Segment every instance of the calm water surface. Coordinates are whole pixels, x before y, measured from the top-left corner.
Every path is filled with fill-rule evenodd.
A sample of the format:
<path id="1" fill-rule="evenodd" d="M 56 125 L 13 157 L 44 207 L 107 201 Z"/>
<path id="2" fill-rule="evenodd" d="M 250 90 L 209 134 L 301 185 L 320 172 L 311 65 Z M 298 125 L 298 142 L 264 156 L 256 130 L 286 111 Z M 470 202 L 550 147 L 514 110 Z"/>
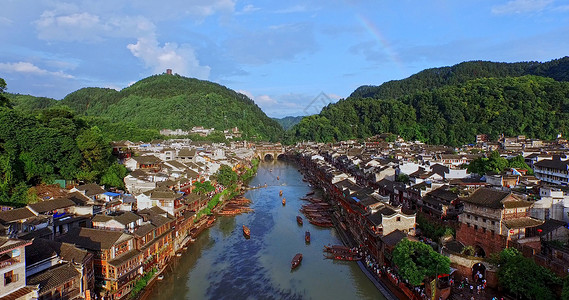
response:
<path id="1" fill-rule="evenodd" d="M 251 181 L 250 186 L 262 185 L 266 183 L 269 187 L 248 191 L 244 197 L 251 199 L 254 212 L 233 217 L 219 217 L 214 226 L 204 231 L 182 256 L 175 258 L 176 262 L 164 279 L 153 286 L 152 293 L 148 299 L 170 300 L 179 299 L 385 299 L 361 271 L 355 262 L 341 262 L 324 259 L 322 250 L 324 245 L 341 243 L 334 229 L 315 227 L 306 220 L 303 226 L 299 226 L 296 221 L 301 205 L 308 203 L 299 199 L 312 189 L 302 180 L 302 176 L 293 165 L 283 162 L 261 163 L 257 176 Z M 303 260 L 300 266 L 293 271 L 290 270 L 291 259 L 299 252 L 303 254 Z M 242 224 L 251 228 L 251 237 L 248 241 L 242 234 Z M 304 241 L 304 234 L 307 229 L 311 232 L 311 243 L 307 245 Z M 283 195 L 286 199 L 286 206 L 282 206 L 278 191 L 283 189 Z"/>

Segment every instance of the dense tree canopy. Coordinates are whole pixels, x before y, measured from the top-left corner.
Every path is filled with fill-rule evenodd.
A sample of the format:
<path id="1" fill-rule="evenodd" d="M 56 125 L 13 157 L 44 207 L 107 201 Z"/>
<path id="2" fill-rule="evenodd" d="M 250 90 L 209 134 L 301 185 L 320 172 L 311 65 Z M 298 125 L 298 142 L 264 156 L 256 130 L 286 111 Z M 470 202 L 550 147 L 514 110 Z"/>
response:
<path id="1" fill-rule="evenodd" d="M 439 274 L 448 274 L 450 271 L 450 259 L 434 251 L 432 247 L 420 242 L 410 241 L 407 239 L 402 239 L 395 247 L 393 251 L 393 261 L 397 267 L 400 275 L 404 278 L 408 280 L 410 284 L 417 286 L 421 284 L 426 277 L 435 276 Z"/>
<path id="2" fill-rule="evenodd" d="M 521 253 L 514 248 L 507 248 L 498 254 L 498 256 L 493 258 L 499 267 L 498 274 L 499 283 L 518 298 L 525 299 L 557 299 L 553 291 L 561 284 L 561 279 L 551 271 L 543 267 L 538 265 L 531 259 L 523 257 Z"/>
<path id="3" fill-rule="evenodd" d="M 228 187 L 236 183 L 238 179 L 238 175 L 237 174 L 231 167 L 223 164 L 215 175 L 217 182 L 226 187 Z"/>
<path id="4" fill-rule="evenodd" d="M 100 182 L 110 186 L 123 187 L 122 180 L 126 174 L 124 167 L 117 164 L 111 153 L 111 149 L 109 141 L 103 138 L 101 131 L 96 127 L 92 127 L 83 119 L 78 117 L 66 107 L 54 107 L 32 112 L 27 112 L 5 107 L 0 107 L 0 202 L 4 203 L 21 204 L 31 201 L 33 196 L 28 193 L 29 187 L 43 183 L 53 183 L 55 179 L 82 180 L 86 182 Z"/>
<path id="5" fill-rule="evenodd" d="M 515 157 L 508 160 L 500 156 L 499 152 L 493 150 L 488 157 L 481 157 L 471 161 L 467 168 L 469 172 L 481 175 L 492 174 L 497 174 L 501 173 L 508 168 L 513 168 L 522 170 L 526 170 L 528 174 L 532 175 L 533 171 L 525 162 L 523 156 L 520 155 Z"/>
<path id="6" fill-rule="evenodd" d="M 550 78 L 531 76 L 492 78 L 477 79 L 454 85 L 449 85 L 431 90 L 422 90 L 398 97 L 396 100 L 352 97 L 324 107 L 319 115 L 306 117 L 298 124 L 292 128 L 289 134 L 295 139 L 304 139 L 325 142 L 368 137 L 372 135 L 390 132 L 399 135 L 408 140 L 418 140 L 432 144 L 443 144 L 455 146 L 474 142 L 476 134 L 484 133 L 495 139 L 501 134 L 512 137 L 519 134 L 542 139 L 555 139 L 560 132 L 564 135 L 569 134 L 569 83 L 556 81 Z"/>

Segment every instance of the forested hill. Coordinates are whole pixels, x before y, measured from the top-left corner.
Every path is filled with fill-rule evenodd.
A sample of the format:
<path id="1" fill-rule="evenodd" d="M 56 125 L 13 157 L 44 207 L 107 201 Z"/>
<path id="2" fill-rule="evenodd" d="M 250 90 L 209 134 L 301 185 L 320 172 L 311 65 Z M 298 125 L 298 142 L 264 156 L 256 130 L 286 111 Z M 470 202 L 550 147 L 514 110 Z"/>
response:
<path id="1" fill-rule="evenodd" d="M 558 81 L 569 81 L 569 57 L 562 58 L 543 63 L 537 62 L 500 63 L 485 61 L 476 61 L 464 62 L 453 66 L 427 69 L 402 80 L 395 80 L 384 83 L 379 86 L 362 86 L 356 89 L 350 96 L 350 98 L 365 98 L 392 99 L 415 92 L 423 90 L 427 90 L 440 87 L 447 85 L 454 85 L 467 82 L 469 80 L 480 78 L 499 77 L 517 77 L 527 75 L 535 75 L 552 78 Z"/>
<path id="2" fill-rule="evenodd" d="M 559 82 L 550 78 L 529 75 L 521 77 L 489 78 L 471 80 L 463 84 L 451 85 L 427 91 L 421 91 L 394 99 L 350 98 L 325 107 L 319 115 L 306 117 L 288 132 L 289 138 L 321 141 L 325 142 L 367 137 L 376 134 L 389 132 L 400 135 L 408 140 L 419 140 L 432 144 L 443 144 L 456 146 L 474 142 L 476 134 L 485 133 L 494 138 L 503 133 L 508 136 L 523 134 L 531 138 L 554 139 L 560 132 L 566 137 L 569 133 L 569 82 Z"/>
<path id="3" fill-rule="evenodd" d="M 278 118 L 272 118 L 276 121 L 282 126 L 284 130 L 287 130 L 291 128 L 295 125 L 298 124 L 303 117 L 304 116 L 295 116 L 297 117 L 291 116 L 286 116 L 288 117 Z"/>
<path id="4" fill-rule="evenodd" d="M 97 118 L 104 118 L 112 122 L 127 122 L 140 128 L 158 130 L 165 128 L 174 129 L 180 128 L 186 130 L 196 126 L 212 127 L 220 130 L 237 127 L 244 133 L 244 137 L 249 138 L 255 137 L 267 140 L 279 140 L 282 136 L 283 131 L 280 125 L 269 117 L 248 97 L 218 84 L 206 81 L 174 75 L 161 74 L 146 78 L 120 91 L 103 88 L 84 88 L 69 94 L 62 100 L 56 104 L 66 105 L 80 114 Z M 36 107 L 21 99 L 14 99 L 13 94 L 10 98 L 17 108 L 22 103 L 29 107 Z"/>

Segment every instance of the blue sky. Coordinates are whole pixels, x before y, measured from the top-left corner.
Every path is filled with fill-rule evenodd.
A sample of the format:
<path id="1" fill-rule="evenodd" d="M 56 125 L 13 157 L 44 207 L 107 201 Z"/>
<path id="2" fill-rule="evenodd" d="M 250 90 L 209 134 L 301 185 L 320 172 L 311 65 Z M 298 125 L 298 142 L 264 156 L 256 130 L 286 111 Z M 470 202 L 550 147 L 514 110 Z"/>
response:
<path id="1" fill-rule="evenodd" d="M 445 66 L 471 60 L 486 60 L 507 62 L 528 61 L 545 61 L 569 55 L 569 0 L 482 0 L 412 1 L 404 0 L 384 1 L 332 0 L 296 1 L 186 0 L 151 1 L 147 0 L 3 0 L 0 14 L 0 77 L 6 80 L 9 92 L 62 99 L 65 95 L 83 87 L 111 87 L 119 90 L 147 76 L 162 73 L 168 68 L 181 75 L 213 81 L 248 95 L 271 117 L 316 113 L 327 102 L 345 98 L 360 85 L 378 85 L 386 81 L 405 78 L 426 68 Z"/>

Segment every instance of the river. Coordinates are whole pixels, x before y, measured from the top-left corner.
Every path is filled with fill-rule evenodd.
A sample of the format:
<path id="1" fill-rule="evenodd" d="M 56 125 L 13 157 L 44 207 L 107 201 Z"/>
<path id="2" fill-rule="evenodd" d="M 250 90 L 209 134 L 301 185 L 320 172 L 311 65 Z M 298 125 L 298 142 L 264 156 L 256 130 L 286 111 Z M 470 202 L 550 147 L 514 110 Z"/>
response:
<path id="1" fill-rule="evenodd" d="M 244 197 L 251 199 L 254 212 L 233 217 L 219 217 L 214 226 L 204 231 L 181 257 L 177 257 L 163 280 L 153 285 L 149 299 L 167 300 L 184 299 L 385 299 L 354 262 L 335 261 L 324 259 L 322 250 L 324 245 L 341 243 L 334 228 L 318 228 L 305 220 L 303 227 L 297 224 L 296 217 L 302 204 L 307 203 L 299 199 L 311 190 L 307 183 L 302 181 L 302 174 L 290 163 L 277 161 L 273 163 L 261 163 L 256 176 L 250 183 L 251 187 L 267 183 L 268 187 L 248 191 Z M 292 272 L 290 268 L 292 258 L 299 252 L 303 254 L 302 264 Z M 242 233 L 242 225 L 248 226 L 251 231 L 251 239 L 245 239 Z M 307 229 L 311 232 L 311 244 L 305 244 L 304 234 Z M 283 195 L 286 199 L 286 206 L 282 205 L 278 190 L 283 190 Z"/>

